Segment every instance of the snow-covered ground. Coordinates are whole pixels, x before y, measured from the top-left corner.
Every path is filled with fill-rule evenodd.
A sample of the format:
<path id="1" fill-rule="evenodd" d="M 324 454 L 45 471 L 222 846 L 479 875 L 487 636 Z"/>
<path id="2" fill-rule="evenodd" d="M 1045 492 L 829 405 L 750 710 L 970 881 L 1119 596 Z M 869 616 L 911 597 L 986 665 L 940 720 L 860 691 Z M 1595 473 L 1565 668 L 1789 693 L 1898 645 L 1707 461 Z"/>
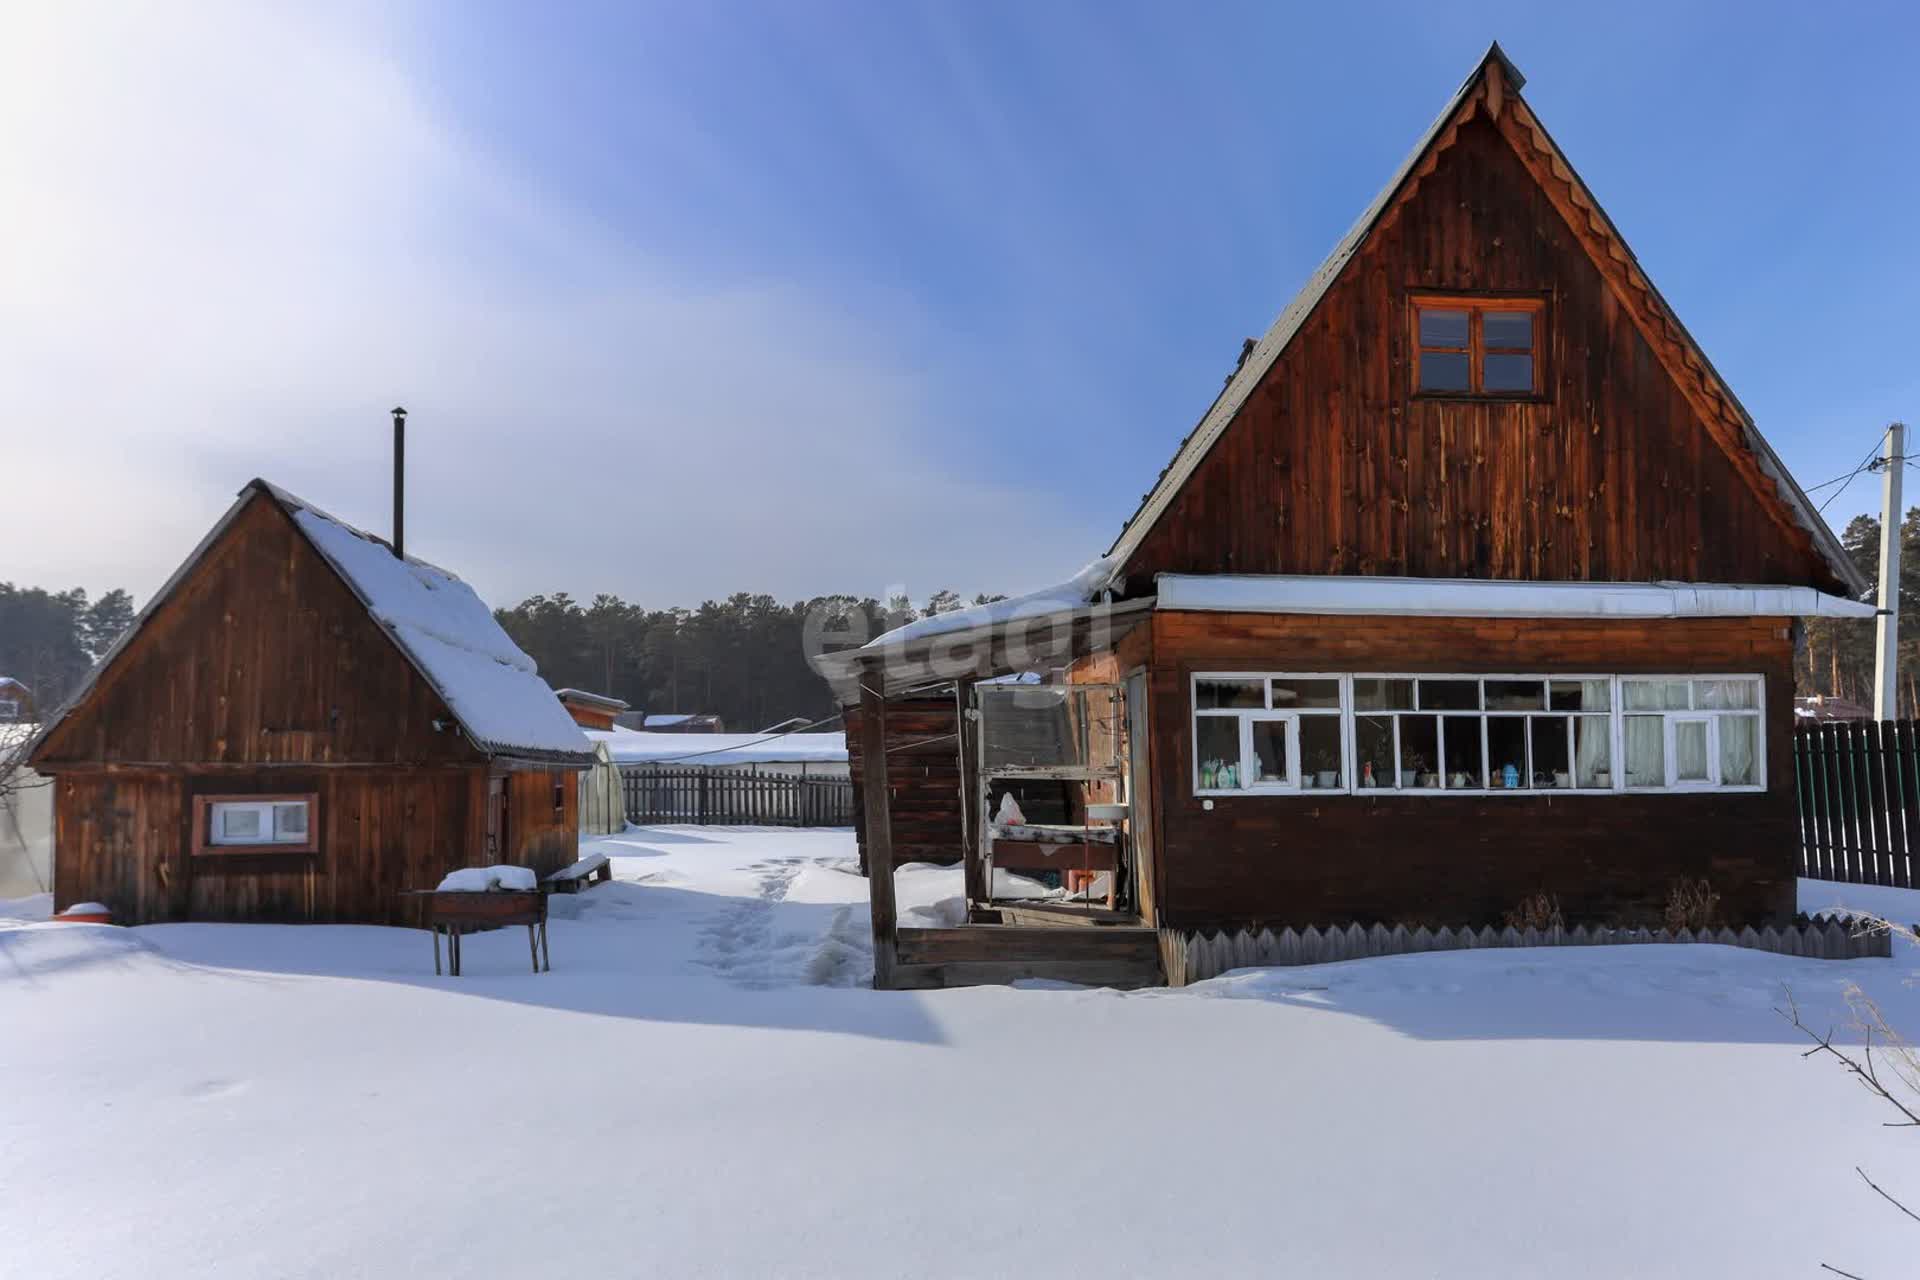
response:
<path id="1" fill-rule="evenodd" d="M 1120 992 L 1036 986 L 909 994 L 868 991 L 864 895 L 847 832 L 652 828 L 586 843 L 615 857 L 617 881 L 554 903 L 551 974 L 532 975 L 518 930 L 469 939 L 464 978 L 435 978 L 425 933 L 377 928 L 174 925 L 138 929 L 40 924 L 45 898 L 1 905 L 0 1048 L 0 1273 L 34 1277 L 648 1275 L 1002 1275 L 1815 1276 L 1822 1261 L 1872 1278 L 1908 1273 L 1920 1228 L 1866 1188 L 1853 1168 L 1920 1204 L 1920 1141 L 1830 1062 L 1801 1059 L 1804 1042 L 1771 1011 L 1788 984 L 1811 1019 L 1843 1020 L 1842 989 L 1860 982 L 1898 1025 L 1920 1030 L 1920 996 L 1903 981 L 1920 959 L 1822 963 L 1707 946 L 1446 953 L 1232 974 L 1185 991 Z M 952 919 L 956 873 L 916 868 L 900 875 L 902 907 L 919 922 Z"/>

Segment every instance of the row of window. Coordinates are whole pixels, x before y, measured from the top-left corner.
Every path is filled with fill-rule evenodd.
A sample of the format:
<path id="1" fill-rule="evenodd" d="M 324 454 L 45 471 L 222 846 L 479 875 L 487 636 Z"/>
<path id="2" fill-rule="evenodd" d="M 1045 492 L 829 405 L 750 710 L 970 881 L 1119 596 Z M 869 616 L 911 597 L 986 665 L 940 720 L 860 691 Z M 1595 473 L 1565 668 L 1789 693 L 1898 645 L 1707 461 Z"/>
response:
<path id="1" fill-rule="evenodd" d="M 1762 680 L 1752 675 L 1663 677 L 1427 676 L 1261 673 L 1209 673 L 1193 677 L 1194 788 L 1201 795 L 1334 791 L 1491 794 L 1550 791 L 1752 790 L 1765 788 Z"/>

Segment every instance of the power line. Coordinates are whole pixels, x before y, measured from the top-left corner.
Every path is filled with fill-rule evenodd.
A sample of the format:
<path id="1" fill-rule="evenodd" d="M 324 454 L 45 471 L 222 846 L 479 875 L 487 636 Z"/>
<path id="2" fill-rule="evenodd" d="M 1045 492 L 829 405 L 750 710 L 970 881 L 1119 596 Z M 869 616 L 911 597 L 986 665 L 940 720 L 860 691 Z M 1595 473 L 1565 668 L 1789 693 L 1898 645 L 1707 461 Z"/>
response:
<path id="1" fill-rule="evenodd" d="M 1875 444 L 1869 451 L 1867 455 L 1853 471 L 1842 477 L 1815 487 L 1817 489 L 1836 484 L 1840 486 L 1819 506 L 1817 514 L 1823 516 L 1827 507 L 1849 487 L 1851 481 L 1868 468 L 1879 456 L 1880 443 L 1877 439 Z"/>
<path id="2" fill-rule="evenodd" d="M 842 713 L 836 712 L 826 717 L 781 733 L 767 735 L 752 741 L 667 757 L 657 757 L 651 763 L 676 763 L 704 756 L 742 750 L 777 740 L 790 734 L 807 732 L 841 718 Z"/>

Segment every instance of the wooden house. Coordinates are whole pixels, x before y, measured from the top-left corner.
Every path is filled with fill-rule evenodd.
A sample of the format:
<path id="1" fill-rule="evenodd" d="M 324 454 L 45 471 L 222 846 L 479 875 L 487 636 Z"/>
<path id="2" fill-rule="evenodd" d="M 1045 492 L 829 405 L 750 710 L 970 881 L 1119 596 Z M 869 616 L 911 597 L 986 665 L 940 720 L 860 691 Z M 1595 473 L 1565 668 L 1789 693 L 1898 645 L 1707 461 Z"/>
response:
<path id="1" fill-rule="evenodd" d="M 0 724 L 19 723 L 31 723 L 35 717 L 35 704 L 31 689 L 21 681 L 11 677 L 0 676 Z"/>
<path id="2" fill-rule="evenodd" d="M 818 662 L 844 701 L 861 703 L 862 762 L 886 747 L 889 700 L 947 696 L 959 710 L 960 830 L 973 929 L 896 930 L 887 876 L 874 877 L 877 981 L 915 986 L 1069 971 L 1116 979 L 1150 959 L 1153 931 L 1348 924 L 1498 925 L 1531 894 L 1554 896 L 1568 923 L 1654 923 L 1677 881 L 1709 881 L 1727 924 L 1779 921 L 1794 911 L 1797 844 L 1792 753 L 1794 645 L 1804 616 L 1871 617 L 1856 569 L 1522 96 L 1522 76 L 1494 45 L 1360 219 L 1240 364 L 1101 560 L 1063 588 L 921 621 Z M 1017 669 L 1120 692 L 1117 712 L 1075 703 L 1043 714 L 1119 737 L 1118 756 L 1066 755 L 1046 775 L 1082 780 L 1079 810 L 1055 827 L 1063 865 L 1113 866 L 1118 908 L 1094 918 L 1117 930 L 1041 929 L 1034 905 L 1008 905 L 996 888 L 993 718 L 976 681 Z M 918 827 L 896 834 L 889 814 L 933 811 L 891 759 L 886 771 L 862 770 L 865 856 L 878 867 L 937 844 Z M 928 773 L 926 785 L 950 794 L 952 773 Z"/>
<path id="3" fill-rule="evenodd" d="M 564 688 L 554 692 L 574 722 L 584 729 L 609 730 L 613 728 L 617 717 L 629 709 L 630 704 L 623 700 L 572 688 Z"/>
<path id="4" fill-rule="evenodd" d="M 31 766 L 55 779 L 55 908 L 90 899 L 108 904 L 119 923 L 187 920 L 411 923 L 405 890 L 431 889 L 451 868 L 490 863 L 524 864 L 545 875 L 577 858 L 577 773 L 595 760 L 580 729 L 468 584 L 260 480 L 251 482 L 29 749 Z"/>

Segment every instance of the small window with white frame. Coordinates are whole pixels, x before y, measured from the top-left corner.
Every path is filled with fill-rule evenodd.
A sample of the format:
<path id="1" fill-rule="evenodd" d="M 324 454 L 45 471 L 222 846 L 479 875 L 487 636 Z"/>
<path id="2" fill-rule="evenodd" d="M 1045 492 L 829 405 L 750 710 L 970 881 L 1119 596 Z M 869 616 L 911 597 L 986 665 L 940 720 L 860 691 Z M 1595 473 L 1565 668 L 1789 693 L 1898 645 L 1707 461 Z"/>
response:
<path id="1" fill-rule="evenodd" d="M 1335 674 L 1199 674 L 1193 678 L 1195 793 L 1230 794 L 1345 789 L 1344 731 L 1345 681 Z"/>
<path id="2" fill-rule="evenodd" d="M 194 850 L 203 854 L 241 851 L 310 852 L 317 849 L 317 796 L 309 795 L 205 796 L 195 797 L 196 823 Z"/>
<path id="3" fill-rule="evenodd" d="M 0 698 L 0 722 L 10 722 L 20 719 L 20 703 L 18 699 L 12 698 Z"/>
<path id="4" fill-rule="evenodd" d="M 1762 691 L 1759 677 L 1673 677 L 1624 677 L 1620 680 L 1622 740 L 1626 788 L 1634 790 L 1758 789 L 1764 787 Z"/>

